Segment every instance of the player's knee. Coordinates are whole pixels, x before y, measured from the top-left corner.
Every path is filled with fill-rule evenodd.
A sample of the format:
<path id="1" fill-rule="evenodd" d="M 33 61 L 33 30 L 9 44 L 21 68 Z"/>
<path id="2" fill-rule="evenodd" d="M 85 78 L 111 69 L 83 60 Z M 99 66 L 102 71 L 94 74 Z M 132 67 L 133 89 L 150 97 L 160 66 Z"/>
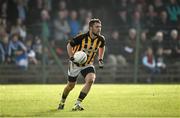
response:
<path id="1" fill-rule="evenodd" d="M 86 82 L 86 83 L 91 84 L 93 84 L 95 80 L 95 78 L 88 78 Z"/>
<path id="2" fill-rule="evenodd" d="M 91 84 L 94 82 L 96 77 L 94 73 L 89 73 L 86 77 L 86 83 Z"/>
<path id="3" fill-rule="evenodd" d="M 92 78 L 88 80 L 87 83 L 89 84 L 93 84 L 95 80 L 96 79 L 92 79 Z"/>
<path id="4" fill-rule="evenodd" d="M 67 88 L 70 90 L 72 90 L 75 86 L 75 84 L 68 84 Z"/>

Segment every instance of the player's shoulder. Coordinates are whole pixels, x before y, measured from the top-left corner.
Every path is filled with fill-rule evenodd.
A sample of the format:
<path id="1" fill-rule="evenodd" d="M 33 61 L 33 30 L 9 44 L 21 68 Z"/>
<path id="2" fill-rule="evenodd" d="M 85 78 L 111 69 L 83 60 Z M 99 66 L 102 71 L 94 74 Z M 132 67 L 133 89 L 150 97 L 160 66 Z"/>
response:
<path id="1" fill-rule="evenodd" d="M 82 39 L 88 35 L 87 33 L 80 33 L 73 38 L 75 39 Z"/>
<path id="2" fill-rule="evenodd" d="M 101 35 L 100 33 L 99 38 L 100 40 L 105 41 L 105 39 L 104 35 Z"/>

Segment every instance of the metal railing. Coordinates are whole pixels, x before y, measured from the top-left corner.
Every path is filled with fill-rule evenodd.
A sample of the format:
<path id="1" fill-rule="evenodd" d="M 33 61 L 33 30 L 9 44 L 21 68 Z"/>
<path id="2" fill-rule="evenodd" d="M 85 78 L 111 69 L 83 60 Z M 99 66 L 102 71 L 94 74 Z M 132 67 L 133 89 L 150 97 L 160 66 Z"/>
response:
<path id="1" fill-rule="evenodd" d="M 44 83 L 42 69 L 42 65 L 30 65 L 28 69 L 29 70 L 22 70 L 17 67 L 18 66 L 12 65 L 0 65 L 0 82 L 1 84 L 22 83 Z M 105 69 L 100 69 L 96 68 L 97 72 L 96 84 L 97 83 L 134 83 L 134 70 L 133 65 L 124 66 L 118 65 L 116 69 L 112 71 L 112 66 L 106 64 L 104 68 Z M 137 79 L 137 83 L 179 83 L 180 81 L 180 67 L 179 63 L 174 65 L 169 65 L 166 70 L 161 73 L 156 74 L 151 78 L 151 82 L 147 80 L 150 74 L 150 73 L 144 70 L 143 66 L 139 66 L 138 68 Z M 66 83 L 67 79 L 67 72 L 65 76 L 59 66 L 55 64 L 51 64 L 53 65 L 46 65 L 46 69 L 45 67 L 47 78 L 46 83 L 49 84 L 53 83 L 54 84 L 61 84 Z M 83 82 L 82 76 L 80 76 L 78 80 L 79 83 Z M 67 70 L 67 63 L 64 63 L 65 70 Z"/>

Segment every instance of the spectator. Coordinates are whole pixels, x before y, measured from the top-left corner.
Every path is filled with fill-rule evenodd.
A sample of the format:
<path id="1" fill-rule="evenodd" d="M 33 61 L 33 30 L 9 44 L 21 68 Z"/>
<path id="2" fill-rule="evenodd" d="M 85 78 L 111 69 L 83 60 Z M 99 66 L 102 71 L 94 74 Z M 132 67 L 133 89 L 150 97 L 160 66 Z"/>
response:
<path id="1" fill-rule="evenodd" d="M 58 11 L 62 11 L 67 10 L 67 5 L 65 1 L 61 0 L 59 0 L 58 5 L 57 3 L 58 6 L 57 7 Z M 56 4 L 56 3 L 55 2 L 55 4 Z"/>
<path id="2" fill-rule="evenodd" d="M 2 64 L 3 63 L 5 59 L 3 58 L 5 57 L 4 54 L 4 50 L 2 45 L 2 41 L 0 39 L 0 64 Z"/>
<path id="3" fill-rule="evenodd" d="M 31 26 L 28 27 L 30 29 L 32 28 L 32 32 L 33 32 L 33 30 L 35 30 L 35 29 L 33 29 L 34 27 L 37 27 L 37 23 L 40 22 L 41 19 L 41 12 L 43 8 L 43 0 L 28 0 L 27 5 L 28 6 L 28 11 L 27 11 L 27 24 Z M 33 28 L 32 27 L 33 26 Z M 37 31 L 36 32 L 37 32 Z"/>
<path id="4" fill-rule="evenodd" d="M 171 24 L 173 27 L 174 28 L 177 26 L 178 18 L 180 15 L 180 6 L 177 2 L 176 0 L 170 0 L 170 4 L 167 5 L 167 10 L 170 20 Z"/>
<path id="5" fill-rule="evenodd" d="M 88 32 L 89 24 L 89 22 L 91 18 L 87 17 L 86 16 L 85 24 L 83 26 L 82 32 L 84 33 Z"/>
<path id="6" fill-rule="evenodd" d="M 127 2 L 127 8 L 126 6 L 128 14 L 129 15 L 130 15 L 134 13 L 137 3 L 136 0 L 129 0 L 125 1 Z M 129 16 L 129 17 L 130 17 L 131 16 Z"/>
<path id="7" fill-rule="evenodd" d="M 82 20 L 81 23 L 83 23 L 82 28 L 82 32 L 84 32 L 84 33 L 88 31 L 89 29 L 88 30 L 89 24 L 90 19 L 92 19 L 92 12 L 91 11 L 87 11 L 87 13 L 83 22 Z M 81 19 L 83 20 L 83 13 L 80 12 Z"/>
<path id="8" fill-rule="evenodd" d="M 72 12 L 71 10 L 69 22 L 70 30 L 70 36 L 73 37 L 77 35 L 80 31 L 80 24 L 77 18 L 78 18 L 77 12 L 74 10 Z"/>
<path id="9" fill-rule="evenodd" d="M 26 31 L 26 27 L 23 23 L 21 19 L 18 18 L 17 21 L 16 25 L 14 25 L 12 26 L 10 34 L 13 34 L 18 33 L 19 34 L 21 39 L 23 40 L 21 41 L 25 41 L 27 33 Z"/>
<path id="10" fill-rule="evenodd" d="M 142 18 L 144 16 L 144 12 L 142 11 L 144 11 L 144 7 L 142 3 L 138 3 L 135 8 L 135 11 L 137 11 L 141 14 Z"/>
<path id="11" fill-rule="evenodd" d="M 48 11 L 44 9 L 44 10 L 41 11 L 41 20 L 42 20 L 40 24 L 41 24 L 41 28 L 40 26 L 41 29 L 41 33 L 40 31 L 42 39 L 44 40 L 48 40 L 50 38 L 51 32 L 50 28 L 50 24 L 49 19 L 50 21 L 50 16 Z"/>
<path id="12" fill-rule="evenodd" d="M 139 52 L 141 57 L 144 56 L 145 52 L 147 48 L 148 46 L 149 48 L 152 44 L 151 45 L 151 41 L 147 35 L 147 33 L 148 32 L 144 31 L 142 33 L 141 31 L 140 39 L 140 43 Z"/>
<path id="13" fill-rule="evenodd" d="M 158 47 L 163 47 L 163 36 L 164 38 L 163 32 L 159 31 L 158 32 L 157 31 L 155 35 L 152 39 L 152 44 L 154 53 L 155 52 L 157 51 Z"/>
<path id="14" fill-rule="evenodd" d="M 19 35 L 17 34 L 13 34 L 12 36 L 12 40 L 10 42 L 10 46 L 9 50 L 13 60 L 16 64 L 16 65 L 22 69 L 25 69 L 26 70 L 28 66 L 27 50 L 27 49 L 23 43 L 19 40 Z"/>
<path id="15" fill-rule="evenodd" d="M 159 70 L 156 66 L 155 56 L 154 56 L 152 48 L 148 47 L 145 54 L 142 59 L 143 66 L 144 66 L 146 71 L 149 73 L 150 73 L 150 74 L 147 79 L 148 84 L 149 83 L 152 82 L 152 76 L 153 78 L 154 74 L 159 73 Z"/>
<path id="16" fill-rule="evenodd" d="M 179 61 L 180 55 L 180 40 L 178 40 L 178 31 L 174 29 L 174 30 L 171 31 L 171 33 L 170 37 L 171 35 L 170 40 L 170 44 L 168 45 L 172 45 L 172 52 L 171 59 L 171 63 L 175 63 Z"/>
<path id="17" fill-rule="evenodd" d="M 70 27 L 68 23 L 66 13 L 64 11 L 60 11 L 58 12 L 58 16 L 54 21 L 54 38 L 56 41 L 65 40 L 63 41 L 67 40 L 70 32 Z"/>
<path id="18" fill-rule="evenodd" d="M 111 74 L 112 79 L 115 79 L 116 71 L 117 73 L 118 66 L 126 66 L 127 64 L 125 57 L 122 55 L 123 51 L 122 53 L 123 41 L 119 40 L 121 39 L 119 36 L 119 32 L 116 30 L 115 30 L 110 34 L 112 34 L 109 41 L 108 40 L 107 48 L 107 52 L 108 52 L 106 65 L 107 65 L 110 71 L 110 76 Z"/>
<path id="19" fill-rule="evenodd" d="M 146 18 L 145 22 L 145 26 L 148 31 L 148 34 L 151 36 L 155 35 L 156 30 L 155 29 L 157 21 L 157 13 L 154 9 L 154 6 L 153 5 L 149 5 L 148 8 L 147 13 L 145 15 L 145 20 Z"/>
<path id="20" fill-rule="evenodd" d="M 17 4 L 18 16 L 19 19 L 23 22 L 25 22 L 27 17 L 27 9 L 25 5 L 26 5 L 25 0 L 16 0 Z"/>
<path id="21" fill-rule="evenodd" d="M 42 59 L 42 49 L 43 45 L 42 47 L 42 42 L 40 38 L 37 36 L 35 36 L 35 40 L 33 45 L 32 48 L 35 52 L 36 56 L 36 57 L 38 61 Z"/>
<path id="22" fill-rule="evenodd" d="M 2 1 L 1 0 L 0 7 L 0 17 L 6 19 L 7 17 L 7 11 L 6 13 L 7 9 L 7 2 L 4 1 L 6 0 Z"/>
<path id="23" fill-rule="evenodd" d="M 159 62 L 161 67 L 162 64 L 160 63 L 165 63 L 162 65 L 166 65 L 168 62 L 169 61 L 168 58 L 171 54 L 171 50 L 168 43 L 166 43 L 168 42 L 164 40 L 164 37 L 163 32 L 159 31 L 160 32 L 157 32 L 155 37 L 153 41 L 152 40 L 153 51 L 155 52 L 156 60 L 157 64 Z M 163 70 L 166 66 L 162 66 Z"/>
<path id="24" fill-rule="evenodd" d="M 50 42 L 46 42 L 46 40 L 42 39 L 44 37 L 40 37 L 36 36 L 35 38 L 35 42 L 33 46 L 33 50 L 35 51 L 35 56 L 34 54 L 32 55 L 37 57 L 37 60 L 42 60 L 40 61 L 44 64 L 48 64 L 47 65 L 51 62 L 49 62 L 49 55 L 50 55 L 49 51 L 50 49 L 48 47 L 48 43 Z M 43 43 L 42 41 L 44 40 L 45 42 Z"/>
<path id="25" fill-rule="evenodd" d="M 52 0 L 43 0 L 43 9 L 45 9 L 49 11 L 50 13 L 52 10 Z"/>
<path id="26" fill-rule="evenodd" d="M 121 37 L 122 36 L 128 35 L 127 34 L 129 26 L 129 24 L 127 12 L 125 9 L 123 9 L 121 10 L 116 14 L 118 15 L 114 17 L 116 17 L 115 21 L 113 25 L 118 29 L 119 29 Z"/>
<path id="27" fill-rule="evenodd" d="M 139 28 L 142 29 L 144 28 L 144 23 L 143 22 L 142 15 L 139 11 L 135 11 L 131 17 L 130 26 L 131 27 L 137 29 Z"/>
<path id="28" fill-rule="evenodd" d="M 87 15 L 89 11 L 85 10 L 87 9 L 81 8 L 78 10 L 79 17 L 78 15 L 79 23 L 80 21 L 81 25 L 85 24 L 87 16 Z"/>
<path id="29" fill-rule="evenodd" d="M 155 10 L 159 15 L 160 12 L 165 10 L 166 8 L 164 1 L 160 0 L 154 0 L 153 2 L 154 8 L 155 6 Z"/>
<path id="30" fill-rule="evenodd" d="M 7 14 L 7 21 L 8 25 L 15 25 L 16 23 L 16 19 L 18 18 L 18 14 L 17 3 L 15 0 L 7 0 L 7 12 L 6 10 Z"/>
<path id="31" fill-rule="evenodd" d="M 4 34 L 3 38 L 2 36 L 2 41 L 0 41 L 0 51 L 1 49 L 0 53 L 1 57 L 1 62 L 7 64 L 11 63 L 11 59 L 10 56 L 11 56 L 9 52 L 10 45 L 9 38 L 8 34 Z"/>
<path id="32" fill-rule="evenodd" d="M 127 60 L 128 65 L 129 64 L 133 64 L 134 62 L 135 55 L 136 45 L 137 32 L 136 29 L 132 28 L 130 30 L 129 28 L 129 33 L 127 39 L 126 37 L 125 43 L 123 49 L 124 47 L 124 55 Z"/>
<path id="33" fill-rule="evenodd" d="M 122 52 L 123 48 L 123 40 L 120 40 L 119 33 L 119 32 L 115 30 L 115 31 L 112 32 L 112 35 L 109 41 L 108 50 L 107 48 L 108 52 L 107 63 L 113 67 L 111 68 L 115 68 L 112 70 L 116 70 L 116 67 L 117 65 L 126 66 L 127 64 L 125 57 L 122 55 L 123 51 Z"/>
<path id="34" fill-rule="evenodd" d="M 52 0 L 53 12 L 52 11 L 53 17 L 56 17 L 58 12 L 63 11 L 66 15 L 67 16 L 68 15 L 67 2 L 68 1 L 60 0 Z M 54 6 L 53 7 L 53 5 L 54 5 Z"/>
<path id="35" fill-rule="evenodd" d="M 38 64 L 38 62 L 36 58 L 36 54 L 34 50 L 33 49 L 33 43 L 32 38 L 31 38 L 27 40 L 26 43 L 27 52 L 28 58 L 28 63 L 37 64 Z"/>
<path id="36" fill-rule="evenodd" d="M 117 7 L 116 9 L 120 8 L 120 9 L 127 9 L 129 4 L 128 4 L 128 0 L 121 0 L 119 5 L 117 6 L 117 4 L 115 3 Z M 119 6 L 120 5 L 120 6 Z"/>
<path id="37" fill-rule="evenodd" d="M 2 18 L 0 18 L 0 36 L 6 34 L 7 26 L 7 24 L 6 19 Z"/>
<path id="38" fill-rule="evenodd" d="M 167 65 L 164 58 L 163 48 L 161 47 L 159 47 L 156 53 L 156 65 L 160 73 L 161 72 L 162 72 L 166 70 L 166 65 Z"/>
<path id="39" fill-rule="evenodd" d="M 169 30 L 172 28 L 169 22 L 168 15 L 166 11 L 162 11 L 160 12 L 160 16 L 159 16 L 157 21 L 156 24 L 156 31 L 155 29 L 156 33 L 158 31 L 162 31 L 166 38 L 167 37 L 168 37 Z"/>
<path id="40" fill-rule="evenodd" d="M 147 46 L 151 46 L 151 38 L 156 35 L 152 42 L 152 46 L 156 60 L 157 66 L 165 65 L 171 62 L 177 62 L 179 58 L 179 52 L 180 46 L 178 37 L 178 33 L 180 29 L 180 9 L 180 5 L 178 0 L 171 0 L 167 1 L 161 0 L 155 0 L 151 1 L 143 0 L 122 0 L 104 1 L 102 5 L 102 0 L 97 2 L 98 8 L 99 9 L 95 9 L 94 5 L 94 1 L 87 1 L 84 6 L 84 0 L 71 1 L 69 0 L 24 0 L 0 0 L 0 30 L 1 44 L 0 48 L 1 52 L 1 60 L 5 61 L 5 63 L 10 63 L 11 61 L 7 52 L 9 52 L 9 35 L 17 34 L 21 37 L 17 40 L 27 41 L 28 45 L 32 45 L 27 38 L 28 33 L 32 33 L 35 40 L 33 43 L 33 49 L 38 60 L 41 60 L 43 52 L 49 53 L 47 47 L 42 49 L 43 38 L 51 39 L 51 28 L 53 28 L 53 38 L 57 41 L 65 41 L 69 38 L 70 35 L 75 35 L 81 30 L 85 33 L 88 29 L 88 21 L 95 15 L 100 14 L 105 23 L 105 27 L 103 31 L 105 35 L 112 33 L 110 44 L 115 47 L 108 46 L 110 52 L 115 58 L 118 62 L 118 57 L 117 55 L 121 54 L 126 58 L 127 63 L 134 63 L 134 55 L 136 48 L 136 28 L 140 27 L 142 32 L 140 36 L 140 48 L 139 46 L 141 57 L 144 52 Z M 61 46 L 64 45 L 64 42 L 59 45 L 58 43 L 58 53 L 62 54 L 64 47 Z M 68 15 L 68 11 L 74 9 L 70 14 L 71 20 L 69 19 L 70 23 L 72 27 L 68 24 L 67 19 Z M 130 34 L 129 27 L 135 28 L 134 31 L 131 31 L 131 37 Z M 4 51 L 4 47 L 7 53 L 4 60 Z M 51 27 L 51 18 L 53 18 L 53 24 Z M 52 7 L 53 11 L 51 11 L 51 2 L 54 7 Z M 113 57 L 110 55 L 108 55 L 108 59 Z M 7 31 L 7 36 L 3 36 Z M 43 37 L 39 36 L 41 32 Z M 128 36 L 126 40 L 123 39 Z M 77 14 L 76 11 L 80 11 Z M 115 50 L 117 47 L 117 53 Z M 33 53 L 30 53 L 32 57 Z M 56 42 L 52 43 L 57 44 Z M 48 57 L 48 54 L 45 56 Z M 32 48 L 28 48 L 28 50 Z"/>

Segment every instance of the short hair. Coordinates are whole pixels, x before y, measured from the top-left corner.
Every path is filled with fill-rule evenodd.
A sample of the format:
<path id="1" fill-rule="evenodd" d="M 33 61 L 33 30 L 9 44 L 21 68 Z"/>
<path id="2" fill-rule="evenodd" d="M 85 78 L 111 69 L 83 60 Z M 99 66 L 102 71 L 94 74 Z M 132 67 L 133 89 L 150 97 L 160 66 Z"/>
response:
<path id="1" fill-rule="evenodd" d="M 93 23 L 100 23 L 101 25 L 101 21 L 98 19 L 94 18 L 90 20 L 89 23 L 89 27 L 91 27 L 95 24 Z"/>

